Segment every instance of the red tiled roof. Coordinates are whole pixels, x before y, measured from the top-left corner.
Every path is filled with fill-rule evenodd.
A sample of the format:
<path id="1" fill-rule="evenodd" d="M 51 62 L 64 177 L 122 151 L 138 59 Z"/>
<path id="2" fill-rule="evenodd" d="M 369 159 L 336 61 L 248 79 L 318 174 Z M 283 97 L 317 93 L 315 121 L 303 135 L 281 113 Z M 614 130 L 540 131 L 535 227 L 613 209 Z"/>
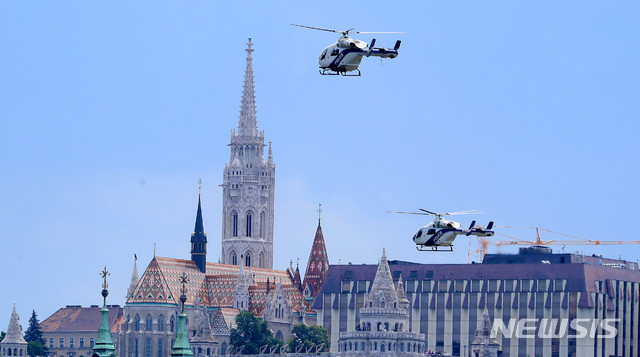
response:
<path id="1" fill-rule="evenodd" d="M 52 315 L 42 321 L 40 325 L 43 332 L 66 332 L 93 331 L 97 332 L 99 327 L 101 316 L 101 307 L 91 307 L 69 306 L 58 310 Z M 108 313 L 109 323 L 112 332 L 116 332 L 118 324 L 121 324 L 123 317 L 122 307 L 111 306 Z"/>

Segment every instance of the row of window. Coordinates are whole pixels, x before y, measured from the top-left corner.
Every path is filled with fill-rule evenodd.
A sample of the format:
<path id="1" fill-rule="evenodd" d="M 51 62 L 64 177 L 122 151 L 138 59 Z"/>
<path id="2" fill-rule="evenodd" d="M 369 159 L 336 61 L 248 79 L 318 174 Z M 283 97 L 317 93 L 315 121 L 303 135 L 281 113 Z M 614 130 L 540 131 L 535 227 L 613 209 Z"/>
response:
<path id="1" fill-rule="evenodd" d="M 156 353 L 157 357 L 164 357 L 165 351 L 170 351 L 172 348 L 165 348 L 163 339 L 159 339 L 157 342 L 157 348 Z M 152 339 L 147 338 L 144 342 L 144 354 L 142 357 L 152 357 Z M 135 339 L 134 346 L 134 357 L 140 357 L 139 350 L 139 344 L 138 339 Z M 192 350 L 194 355 L 203 355 L 204 349 L 199 346 L 196 350 L 195 346 Z M 220 354 L 225 355 L 227 350 L 227 345 L 224 341 L 220 347 Z M 215 355 L 216 353 L 216 349 L 206 348 L 206 356 Z M 172 338 L 170 346 L 173 346 L 175 341 Z"/>
<path id="2" fill-rule="evenodd" d="M 531 280 L 533 279 L 510 280 L 499 280 L 492 279 L 488 280 L 422 280 L 422 292 L 433 292 L 435 286 L 437 292 L 465 292 L 468 288 L 470 292 L 480 292 L 486 289 L 487 292 L 497 292 L 501 289 L 504 292 L 545 292 L 552 291 L 559 292 L 564 291 L 566 283 L 566 279 L 557 279 L 553 280 L 545 279 Z M 341 289 L 342 293 L 351 292 L 352 284 L 357 282 L 357 292 L 361 293 L 367 292 L 369 280 L 348 281 L 343 279 Z M 417 280 L 405 280 L 404 285 L 407 292 L 417 292 L 419 283 Z M 353 276 L 347 271 L 343 277 L 346 279 Z M 396 281 L 400 276 L 397 271 L 393 274 Z"/>
<path id="3" fill-rule="evenodd" d="M 365 351 L 367 346 L 369 351 L 376 351 L 385 352 L 389 351 L 404 352 L 405 348 L 405 344 L 403 343 L 381 342 L 378 346 L 378 342 L 370 342 L 367 344 L 364 342 L 345 342 L 339 346 L 339 350 L 346 351 Z M 407 352 L 415 352 L 420 353 L 424 352 L 424 347 L 422 344 L 413 342 L 415 343 L 407 343 L 406 348 Z"/>
<path id="4" fill-rule="evenodd" d="M 252 237 L 253 233 L 253 214 L 251 211 L 247 211 L 245 219 L 245 237 Z M 237 211 L 232 211 L 231 215 L 232 227 L 232 236 L 237 238 L 239 229 L 239 219 Z M 260 216 L 259 233 L 259 237 L 263 239 L 265 232 L 265 222 L 266 216 L 264 212 L 261 212 Z"/>
<path id="5" fill-rule="evenodd" d="M 244 266 L 251 267 L 252 265 L 252 255 L 250 251 L 246 251 L 244 255 L 240 256 L 243 257 L 244 261 Z M 235 251 L 231 251 L 230 255 L 231 259 L 231 264 L 234 265 L 238 265 L 238 259 L 237 255 Z M 259 267 L 263 267 L 264 265 L 264 254 L 262 251 L 259 256 L 258 268 Z"/>
<path id="6" fill-rule="evenodd" d="M 22 356 L 26 355 L 26 352 L 24 350 L 24 348 L 2 348 L 2 356 Z"/>
<path id="7" fill-rule="evenodd" d="M 71 337 L 73 338 L 69 338 L 69 343 L 68 348 L 72 348 L 70 349 L 76 348 L 75 343 L 75 338 Z M 79 344 L 78 348 L 85 348 L 85 339 L 86 338 L 83 337 L 79 338 Z M 65 348 L 65 338 L 59 338 L 59 341 L 58 348 Z M 49 346 L 50 350 L 55 348 L 54 342 L 54 338 L 49 338 Z M 94 346 L 95 340 L 94 338 L 90 338 L 89 341 L 90 345 L 87 347 L 91 348 Z"/>
<path id="8" fill-rule="evenodd" d="M 153 331 L 153 320 L 151 315 L 147 315 L 145 319 L 145 331 Z M 165 331 L 165 320 L 164 315 L 159 315 L 158 320 L 157 327 L 157 331 Z M 140 331 L 141 325 L 141 321 L 140 317 L 137 313 L 134 318 L 134 325 L 133 329 L 136 331 Z M 171 315 L 169 323 L 169 331 L 174 332 L 175 323 L 175 319 L 173 315 Z M 127 321 L 124 323 L 128 324 L 129 320 L 129 316 L 127 316 Z"/>

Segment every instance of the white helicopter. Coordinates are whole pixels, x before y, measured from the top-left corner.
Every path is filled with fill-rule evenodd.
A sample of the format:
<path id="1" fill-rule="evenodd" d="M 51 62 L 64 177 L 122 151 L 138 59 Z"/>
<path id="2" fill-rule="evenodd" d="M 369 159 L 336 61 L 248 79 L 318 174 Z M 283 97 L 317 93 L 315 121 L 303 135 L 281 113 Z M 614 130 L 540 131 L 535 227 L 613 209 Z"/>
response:
<path id="1" fill-rule="evenodd" d="M 335 43 L 325 48 L 322 52 L 319 58 L 320 75 L 329 75 L 360 76 L 361 74 L 358 68 L 363 58 L 372 56 L 384 58 L 394 58 L 398 56 L 398 50 L 402 41 L 397 40 L 394 47 L 391 49 L 380 47 L 374 47 L 376 39 L 372 39 L 370 46 L 365 42 L 350 37 L 348 33 L 380 33 L 403 33 L 401 32 L 360 32 L 353 29 L 341 31 L 300 25 L 292 24 L 290 25 L 306 28 L 343 34 Z M 347 74 L 352 71 L 357 71 L 357 74 Z"/>
<path id="2" fill-rule="evenodd" d="M 468 236 L 473 235 L 481 237 L 490 237 L 494 235 L 493 226 L 493 221 L 490 221 L 486 228 L 475 225 L 476 221 L 472 221 L 468 229 L 460 229 L 460 223 L 442 218 L 443 216 L 467 214 L 475 214 L 482 213 L 474 210 L 445 213 L 438 213 L 429 211 L 424 209 L 419 210 L 423 212 L 388 212 L 391 213 L 412 214 L 421 215 L 432 215 L 436 218 L 425 226 L 421 227 L 413 236 L 413 240 L 416 245 L 416 249 L 420 251 L 453 251 L 453 243 L 458 235 L 464 235 Z M 442 247 L 449 247 L 446 250 L 438 249 Z"/>

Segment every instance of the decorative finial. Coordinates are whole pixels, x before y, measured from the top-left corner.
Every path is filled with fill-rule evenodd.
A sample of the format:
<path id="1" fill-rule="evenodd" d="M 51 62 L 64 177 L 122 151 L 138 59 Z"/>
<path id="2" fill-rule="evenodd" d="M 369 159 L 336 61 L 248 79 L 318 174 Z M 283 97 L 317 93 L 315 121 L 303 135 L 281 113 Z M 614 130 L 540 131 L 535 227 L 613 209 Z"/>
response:
<path id="1" fill-rule="evenodd" d="M 198 192 L 200 196 L 201 192 L 202 181 L 201 177 L 198 181 L 198 188 L 199 192 Z"/>
<path id="2" fill-rule="evenodd" d="M 320 223 L 322 210 L 321 207 L 321 202 L 319 205 L 318 211 L 317 209 L 318 215 L 318 219 Z"/>
<path id="3" fill-rule="evenodd" d="M 248 57 L 249 59 L 251 56 L 251 54 L 254 50 L 252 48 L 253 43 L 250 41 L 252 40 L 250 36 L 249 38 L 249 42 L 247 44 L 247 49 L 244 51 L 247 51 Z"/>
<path id="4" fill-rule="evenodd" d="M 134 255 L 134 262 L 137 261 L 137 256 L 135 252 Z"/>
<path id="5" fill-rule="evenodd" d="M 185 272 L 184 271 L 182 275 L 180 278 L 180 282 L 182 286 L 181 293 L 182 295 L 186 295 L 186 285 L 188 282 L 189 281 L 187 276 Z"/>
<path id="6" fill-rule="evenodd" d="M 299 258 L 297 258 L 297 269 L 299 266 Z"/>
<path id="7" fill-rule="evenodd" d="M 290 269 L 293 270 L 292 265 L 293 261 L 292 263 L 292 260 L 290 260 Z"/>
<path id="8" fill-rule="evenodd" d="M 153 255 L 155 259 L 156 253 L 156 245 L 158 244 L 154 243 L 153 246 L 154 246 Z"/>
<path id="9" fill-rule="evenodd" d="M 180 278 L 180 282 L 182 285 L 181 291 L 180 300 L 182 304 L 182 312 L 184 312 L 184 306 L 187 299 L 186 294 L 186 284 L 188 283 L 188 279 L 186 274 L 184 271 L 182 275 Z"/>
<path id="10" fill-rule="evenodd" d="M 102 279 L 103 277 L 103 282 L 102 287 L 103 289 L 107 289 L 108 287 L 107 280 L 107 276 L 111 275 L 110 274 L 105 266 L 102 272 L 101 273 Z"/>

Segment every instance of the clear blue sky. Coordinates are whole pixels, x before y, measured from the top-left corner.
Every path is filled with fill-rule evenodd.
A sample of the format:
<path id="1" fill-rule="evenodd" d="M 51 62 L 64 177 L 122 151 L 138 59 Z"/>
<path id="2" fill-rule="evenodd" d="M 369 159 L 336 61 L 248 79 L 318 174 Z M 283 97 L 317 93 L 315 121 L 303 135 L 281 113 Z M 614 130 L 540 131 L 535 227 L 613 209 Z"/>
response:
<path id="1" fill-rule="evenodd" d="M 323 203 L 323 229 L 331 262 L 376 263 L 384 246 L 389 258 L 421 262 L 467 262 L 468 238 L 460 237 L 454 253 L 417 253 L 410 239 L 417 228 L 428 221 L 422 217 L 387 214 L 386 210 L 482 210 L 483 215 L 458 217 L 464 226 L 474 219 L 512 226 L 537 226 L 589 239 L 634 240 L 640 199 L 638 157 L 640 5 L 637 1 L 434 2 L 274 1 L 107 2 L 11 2 L 0 2 L 0 232 L 3 253 L 0 277 L 0 330 L 5 330 L 14 301 L 25 327 L 32 308 L 44 319 L 65 304 L 97 304 L 101 302 L 99 272 L 105 264 L 111 272 L 109 303 L 123 304 L 135 252 L 141 273 L 152 257 L 155 242 L 158 255 L 187 258 L 196 211 L 198 178 L 203 180 L 203 208 L 209 240 L 209 261 L 217 261 L 220 253 L 222 168 L 229 158 L 229 131 L 237 125 L 247 37 L 253 37 L 259 126 L 273 145 L 276 168 L 275 267 L 282 269 L 298 257 L 304 270 L 317 223 L 317 203 Z M 317 74 L 317 56 L 338 37 L 334 34 L 292 27 L 289 23 L 366 31 L 406 31 L 400 35 L 375 35 L 379 45 L 392 46 L 397 38 L 403 41 L 399 57 L 382 63 L 376 58 L 364 59 L 360 78 L 325 77 Z M 565 248 L 636 261 L 640 246 L 578 247 Z M 500 233 L 534 240 L 533 231 L 497 228 Z M 370 43 L 372 34 L 357 37 Z"/>

